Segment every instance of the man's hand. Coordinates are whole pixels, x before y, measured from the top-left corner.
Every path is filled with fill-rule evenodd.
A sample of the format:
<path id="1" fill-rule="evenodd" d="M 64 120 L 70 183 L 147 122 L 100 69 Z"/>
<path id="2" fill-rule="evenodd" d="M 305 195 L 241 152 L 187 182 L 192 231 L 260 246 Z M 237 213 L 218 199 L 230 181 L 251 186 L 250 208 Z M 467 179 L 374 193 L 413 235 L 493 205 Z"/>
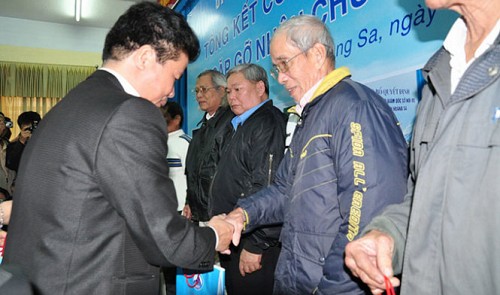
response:
<path id="1" fill-rule="evenodd" d="M 379 231 L 373 230 L 361 238 L 347 244 L 345 254 L 345 263 L 354 275 L 359 278 L 368 285 L 373 294 L 382 294 L 385 290 L 385 285 L 384 276 L 388 277 L 394 287 L 401 285 L 398 278 L 393 277 L 392 259 L 394 248 L 394 241 L 391 236 Z"/>
<path id="2" fill-rule="evenodd" d="M 32 134 L 32 132 L 30 129 L 31 125 L 27 126 L 24 126 L 24 127 L 21 131 L 18 138 L 19 142 L 23 143 L 21 144 L 26 144 L 26 143 L 30 138 Z"/>
<path id="3" fill-rule="evenodd" d="M 228 216 L 227 214 L 226 221 L 232 223 L 235 229 L 232 241 L 235 246 L 239 244 L 241 236 L 241 232 L 243 231 L 244 224 L 246 220 L 245 214 L 243 209 L 241 208 L 237 208 L 230 212 Z"/>
<path id="4" fill-rule="evenodd" d="M 240 255 L 239 267 L 240 273 L 243 277 L 247 273 L 251 273 L 255 271 L 260 270 L 262 267 L 261 263 L 262 255 L 263 254 L 256 254 L 249 252 L 244 249 L 243 249 Z"/>
<path id="5" fill-rule="evenodd" d="M 189 205 L 187 204 L 186 204 L 183 209 L 182 211 L 182 215 L 186 217 L 187 219 L 191 219 L 192 217 L 192 213 Z"/>
<path id="6" fill-rule="evenodd" d="M 230 254 L 229 246 L 232 240 L 234 231 L 234 227 L 232 224 L 225 221 L 225 215 L 219 215 L 211 218 L 209 222 L 208 221 L 208 226 L 212 227 L 216 232 L 218 236 L 218 244 L 216 250 L 222 253 L 229 251 Z"/>

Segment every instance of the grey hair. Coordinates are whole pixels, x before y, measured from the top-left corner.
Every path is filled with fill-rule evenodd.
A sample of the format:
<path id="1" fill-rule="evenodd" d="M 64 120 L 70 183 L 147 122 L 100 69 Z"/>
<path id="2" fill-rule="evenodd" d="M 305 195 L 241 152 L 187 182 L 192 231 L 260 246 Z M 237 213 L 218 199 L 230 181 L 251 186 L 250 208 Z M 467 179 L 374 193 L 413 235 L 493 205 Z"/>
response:
<path id="1" fill-rule="evenodd" d="M 197 76 L 197 80 L 198 79 L 203 76 L 208 75 L 210 76 L 213 87 L 222 87 L 225 89 L 227 86 L 227 81 L 225 76 L 217 70 L 210 69 L 202 72 Z M 221 106 L 225 107 L 228 106 L 227 95 L 225 90 L 224 92 L 224 96 L 222 97 Z"/>
<path id="2" fill-rule="evenodd" d="M 300 15 L 291 18 L 280 25 L 276 30 L 273 37 L 282 34 L 286 34 L 287 41 L 304 52 L 309 49 L 317 43 L 324 45 L 326 49 L 326 57 L 332 62 L 333 67 L 335 64 L 334 41 L 329 30 L 321 20 L 311 15 Z"/>
<path id="3" fill-rule="evenodd" d="M 253 82 L 257 82 L 262 81 L 265 86 L 265 93 L 269 96 L 269 84 L 267 76 L 266 70 L 260 66 L 256 64 L 246 63 L 248 64 L 241 64 L 234 67 L 227 72 L 226 77 L 228 79 L 230 75 L 238 73 L 242 73 L 246 79 Z"/>

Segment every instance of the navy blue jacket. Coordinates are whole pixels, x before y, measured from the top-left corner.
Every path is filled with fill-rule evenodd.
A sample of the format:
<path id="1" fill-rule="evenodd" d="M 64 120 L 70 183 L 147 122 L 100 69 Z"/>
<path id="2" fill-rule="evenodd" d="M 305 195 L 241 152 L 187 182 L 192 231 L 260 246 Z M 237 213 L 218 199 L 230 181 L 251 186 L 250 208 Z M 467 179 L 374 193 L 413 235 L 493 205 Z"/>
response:
<path id="1" fill-rule="evenodd" d="M 283 222 L 281 236 L 282 248 L 275 275 L 275 294 L 363 294 L 367 291 L 362 283 L 356 281 L 346 270 L 343 261 L 345 245 L 359 234 L 362 228 L 388 204 L 401 202 L 406 192 L 407 168 L 407 145 L 395 116 L 384 100 L 369 88 L 351 80 L 349 71 L 344 67 L 330 73 L 321 84 L 312 99 L 305 107 L 289 148 L 279 168 L 273 185 L 245 199 L 239 200 L 238 205 L 247 211 L 249 217 L 247 231 L 258 225 Z"/>

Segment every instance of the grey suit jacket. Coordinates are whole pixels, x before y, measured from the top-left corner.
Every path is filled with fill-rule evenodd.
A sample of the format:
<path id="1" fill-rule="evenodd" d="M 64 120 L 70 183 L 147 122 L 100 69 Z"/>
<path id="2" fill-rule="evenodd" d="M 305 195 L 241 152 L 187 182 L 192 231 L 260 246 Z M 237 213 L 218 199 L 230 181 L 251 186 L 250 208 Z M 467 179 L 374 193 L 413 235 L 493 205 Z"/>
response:
<path id="1" fill-rule="evenodd" d="M 16 186 L 15 201 L 6 247 L 5 262 L 19 265 L 34 285 L 36 292 L 42 294 L 159 294 L 158 266 L 175 265 L 191 269 L 210 270 L 214 262 L 215 233 L 209 228 L 198 228 L 176 212 L 177 204 L 173 183 L 168 177 L 166 124 L 159 110 L 149 101 L 126 94 L 116 78 L 106 71 L 97 71 L 73 90 L 44 117 L 27 145 L 22 157 Z"/>

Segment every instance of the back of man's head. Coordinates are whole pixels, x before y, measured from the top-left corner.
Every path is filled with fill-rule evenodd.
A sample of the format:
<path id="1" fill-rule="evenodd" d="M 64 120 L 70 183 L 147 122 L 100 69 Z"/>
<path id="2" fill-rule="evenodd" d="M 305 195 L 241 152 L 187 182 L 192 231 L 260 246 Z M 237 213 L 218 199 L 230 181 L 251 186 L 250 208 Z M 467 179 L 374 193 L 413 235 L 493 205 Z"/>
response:
<path id="1" fill-rule="evenodd" d="M 41 116 L 37 112 L 31 111 L 21 113 L 18 117 L 17 122 L 20 128 L 21 127 L 25 125 L 31 125 L 35 122 L 37 122 L 37 123 L 41 120 Z"/>
<path id="2" fill-rule="evenodd" d="M 165 119 L 167 120 L 167 123 L 171 120 L 179 116 L 180 120 L 176 130 L 180 129 L 182 127 L 183 119 L 184 116 L 182 107 L 177 102 L 173 101 L 167 101 L 167 103 L 161 109 Z"/>
<path id="3" fill-rule="evenodd" d="M 134 51 L 144 45 L 150 45 L 155 49 L 159 63 L 163 63 L 168 60 L 176 60 L 179 56 L 181 52 L 185 53 L 190 61 L 195 61 L 200 52 L 200 48 L 198 39 L 182 15 L 168 8 L 152 2 L 141 2 L 130 7 L 117 21 L 107 34 L 102 55 L 103 63 L 109 59 L 120 61 Z"/>

